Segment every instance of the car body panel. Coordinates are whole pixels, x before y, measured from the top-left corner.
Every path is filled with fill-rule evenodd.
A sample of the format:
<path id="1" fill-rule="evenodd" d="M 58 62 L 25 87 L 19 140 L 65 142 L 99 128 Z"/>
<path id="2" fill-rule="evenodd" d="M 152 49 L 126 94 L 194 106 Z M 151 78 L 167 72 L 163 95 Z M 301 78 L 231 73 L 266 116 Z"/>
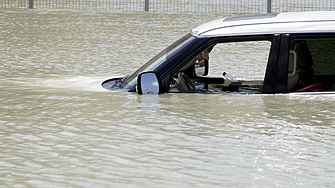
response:
<path id="1" fill-rule="evenodd" d="M 331 32 L 335 31 L 335 27 L 334 22 L 335 21 L 334 12 L 313 12 L 313 15 L 309 12 L 299 12 L 297 13 L 288 13 L 272 14 L 268 14 L 253 16 L 246 16 L 228 19 L 219 19 L 202 25 L 193 29 L 192 31 L 193 35 L 200 37 L 228 36 L 235 35 L 252 35 L 265 34 L 288 33 L 298 33 L 305 32 L 303 33 L 311 32 L 309 33 L 318 32 Z"/>

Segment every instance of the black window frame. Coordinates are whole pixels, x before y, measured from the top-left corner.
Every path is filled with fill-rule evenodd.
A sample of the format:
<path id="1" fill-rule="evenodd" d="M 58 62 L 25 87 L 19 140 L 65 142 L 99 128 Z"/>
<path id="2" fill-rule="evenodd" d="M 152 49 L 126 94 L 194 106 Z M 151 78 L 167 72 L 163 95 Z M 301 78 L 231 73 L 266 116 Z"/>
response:
<path id="1" fill-rule="evenodd" d="M 174 74 L 197 55 L 207 48 L 215 44 L 222 43 L 236 42 L 259 41 L 267 41 L 271 42 L 271 45 L 267 64 L 266 65 L 266 71 L 273 72 L 275 73 L 277 69 L 277 62 L 278 51 L 279 47 L 277 43 L 273 46 L 273 42 L 277 40 L 278 36 L 273 34 L 262 34 L 258 35 L 245 35 L 223 36 L 206 38 L 204 37 L 198 39 L 204 39 L 198 41 L 196 45 L 192 46 L 192 48 L 188 50 L 183 50 L 184 52 L 191 51 L 185 58 L 179 58 L 181 62 L 175 64 L 175 66 L 170 69 L 172 71 L 163 73 L 161 77 L 162 78 L 165 92 L 169 92 L 169 83 L 172 76 Z M 274 83 L 267 81 L 263 82 L 267 84 L 265 88 L 270 88 L 268 87 L 274 88 Z M 268 74 L 268 79 L 265 75 L 264 80 L 275 80 L 272 78 L 276 74 Z M 271 64 L 275 64 L 274 67 L 269 67 L 269 59 L 271 59 Z M 262 93 L 267 93 L 264 90 L 264 84 Z M 165 64 L 165 66 L 170 66 L 170 64 Z M 272 58 L 273 55 L 276 58 Z M 167 70 L 167 68 L 164 69 Z"/>
<path id="2" fill-rule="evenodd" d="M 288 73 L 288 69 L 290 45 L 291 41 L 296 40 L 308 39 L 327 38 L 334 38 L 335 40 L 335 33 L 326 32 L 324 33 L 300 33 L 280 34 L 280 42 L 278 56 L 277 69 L 275 75 L 276 73 L 274 84 L 275 88 L 273 93 L 288 93 L 287 89 Z M 272 93 L 269 88 L 269 91 L 264 93 Z"/>
<path id="3" fill-rule="evenodd" d="M 212 45 L 220 43 L 238 42 L 257 41 L 267 41 L 271 42 L 271 45 L 267 64 L 266 65 L 266 69 L 263 86 L 262 93 L 274 93 L 276 70 L 277 72 L 278 55 L 280 36 L 275 34 L 261 34 L 259 35 L 242 35 L 226 36 L 212 37 L 203 45 L 199 48 L 199 47 L 185 59 L 181 62 L 179 67 L 177 68 L 180 68 L 193 58 L 198 54 L 204 50 Z M 177 70 L 179 69 L 174 69 L 174 74 Z"/>

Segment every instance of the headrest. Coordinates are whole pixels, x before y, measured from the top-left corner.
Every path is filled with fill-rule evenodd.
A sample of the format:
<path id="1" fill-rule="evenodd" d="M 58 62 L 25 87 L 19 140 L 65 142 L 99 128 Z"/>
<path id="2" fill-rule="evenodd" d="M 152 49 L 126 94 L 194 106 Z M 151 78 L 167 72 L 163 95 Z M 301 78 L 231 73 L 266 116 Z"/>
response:
<path id="1" fill-rule="evenodd" d="M 311 54 L 307 45 L 306 41 L 298 41 L 295 45 L 294 50 L 296 53 L 297 57 L 297 69 L 304 69 L 311 68 L 313 64 L 313 62 Z"/>

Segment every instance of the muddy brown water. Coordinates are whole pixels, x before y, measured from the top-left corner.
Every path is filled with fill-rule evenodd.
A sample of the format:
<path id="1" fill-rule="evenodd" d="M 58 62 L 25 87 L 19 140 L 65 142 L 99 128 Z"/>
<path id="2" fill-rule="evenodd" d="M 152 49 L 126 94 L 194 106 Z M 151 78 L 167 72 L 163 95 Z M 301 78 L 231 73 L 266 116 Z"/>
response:
<path id="1" fill-rule="evenodd" d="M 335 99 L 331 96 L 251 95 L 191 94 L 167 94 L 143 96 L 131 93 L 104 90 L 100 85 L 102 81 L 111 77 L 129 74 L 171 43 L 199 24 L 221 17 L 222 15 L 171 14 L 153 13 L 124 13 L 53 10 L 0 9 L 0 150 L 0 187 L 265 187 L 330 187 L 334 185 L 335 167 Z M 232 72 L 239 72 L 239 68 L 232 67 Z"/>

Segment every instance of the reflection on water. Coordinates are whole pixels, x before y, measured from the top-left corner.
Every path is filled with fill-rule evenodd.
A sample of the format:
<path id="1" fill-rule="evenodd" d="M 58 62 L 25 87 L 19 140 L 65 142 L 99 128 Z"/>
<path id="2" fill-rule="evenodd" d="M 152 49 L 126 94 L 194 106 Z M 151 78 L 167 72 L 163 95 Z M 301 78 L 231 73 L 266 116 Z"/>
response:
<path id="1" fill-rule="evenodd" d="M 135 70 L 154 55 L 195 26 L 206 21 L 219 17 L 218 15 L 186 15 L 143 13 L 130 13 L 21 10 L 0 9 L 1 24 L 0 39 L 1 63 L 0 86 L 1 90 L 0 127 L 1 156 L 0 163 L 0 184 L 7 187 L 154 187 L 328 187 L 332 186 L 335 173 L 334 162 L 335 122 L 334 97 L 271 95 L 168 94 L 156 95 L 139 95 L 132 93 L 108 91 L 101 88 L 100 83 L 106 78 L 128 74 Z"/>

